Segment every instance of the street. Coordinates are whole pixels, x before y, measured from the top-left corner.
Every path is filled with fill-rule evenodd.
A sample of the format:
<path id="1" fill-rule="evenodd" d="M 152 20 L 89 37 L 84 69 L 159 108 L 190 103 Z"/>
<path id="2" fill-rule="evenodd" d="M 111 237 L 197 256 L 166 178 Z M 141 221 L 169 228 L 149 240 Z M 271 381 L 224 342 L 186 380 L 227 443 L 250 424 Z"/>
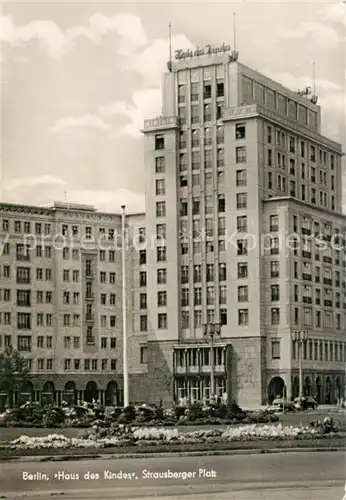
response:
<path id="1" fill-rule="evenodd" d="M 163 458 L 75 461 L 37 463 L 33 462 L 22 463 L 10 462 L 1 464 L 1 494 L 8 500 L 20 499 L 25 497 L 45 500 L 56 495 L 65 500 L 78 500 L 96 498 L 100 500 L 121 498 L 130 500 L 138 498 L 176 500 L 187 495 L 188 500 L 234 500 L 276 499 L 289 500 L 341 500 L 344 494 L 345 478 L 345 452 L 291 452 L 275 454 L 203 457 L 179 457 Z"/>

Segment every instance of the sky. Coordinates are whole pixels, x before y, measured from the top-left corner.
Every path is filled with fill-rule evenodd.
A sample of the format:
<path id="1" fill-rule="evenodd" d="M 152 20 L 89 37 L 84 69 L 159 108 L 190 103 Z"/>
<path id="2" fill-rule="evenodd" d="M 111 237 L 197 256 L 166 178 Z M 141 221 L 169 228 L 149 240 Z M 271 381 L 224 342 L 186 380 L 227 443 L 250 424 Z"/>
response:
<path id="1" fill-rule="evenodd" d="M 237 47 L 240 52 L 239 61 L 296 90 L 312 83 L 312 60 L 316 66 L 316 90 L 322 109 L 323 134 L 345 145 L 345 2 L 285 1 L 199 2 L 195 1 L 125 2 L 40 1 L 3 2 L 0 14 L 1 70 L 1 160 L 2 174 L 1 201 L 28 204 L 45 204 L 66 199 L 71 202 L 91 204 L 101 210 L 118 212 L 124 202 L 130 212 L 144 211 L 144 190 L 143 139 L 140 132 L 144 119 L 158 116 L 161 111 L 161 84 L 168 57 L 168 23 L 172 23 L 172 49 L 233 42 L 233 11 L 237 21 Z"/>

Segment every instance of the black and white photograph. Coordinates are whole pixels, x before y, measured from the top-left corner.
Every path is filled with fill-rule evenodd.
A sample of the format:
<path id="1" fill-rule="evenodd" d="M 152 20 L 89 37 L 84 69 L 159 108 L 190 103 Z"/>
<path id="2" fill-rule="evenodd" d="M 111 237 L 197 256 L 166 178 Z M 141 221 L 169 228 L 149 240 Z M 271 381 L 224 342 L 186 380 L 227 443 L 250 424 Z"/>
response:
<path id="1" fill-rule="evenodd" d="M 346 99 L 346 5 L 344 0 L 134 1 L 3 0 L 0 4 L 0 129 L 0 500 L 20 500 L 346 500 Z"/>

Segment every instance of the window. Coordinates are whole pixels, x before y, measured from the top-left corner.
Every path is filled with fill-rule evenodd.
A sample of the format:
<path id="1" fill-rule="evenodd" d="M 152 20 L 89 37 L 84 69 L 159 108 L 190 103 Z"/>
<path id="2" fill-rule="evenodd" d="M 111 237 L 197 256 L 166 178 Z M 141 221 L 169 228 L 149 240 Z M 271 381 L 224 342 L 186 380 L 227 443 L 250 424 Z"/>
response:
<path id="1" fill-rule="evenodd" d="M 166 215 L 166 206 L 165 202 L 157 202 L 156 205 L 156 216 L 159 217 L 165 217 Z"/>
<path id="2" fill-rule="evenodd" d="M 205 104 L 204 107 L 204 121 L 207 122 L 211 121 L 212 117 L 211 109 L 212 109 L 210 104 Z"/>
<path id="3" fill-rule="evenodd" d="M 227 303 L 227 286 L 225 285 L 221 285 L 219 289 L 219 304 L 221 304 L 223 305 Z"/>
<path id="4" fill-rule="evenodd" d="M 204 91 L 203 93 L 204 99 L 210 99 L 211 97 L 212 88 L 211 84 L 207 83 L 205 83 L 204 86 Z"/>
<path id="5" fill-rule="evenodd" d="M 238 312 L 238 325 L 241 326 L 247 326 L 249 318 L 248 317 L 248 309 L 239 309 Z"/>
<path id="6" fill-rule="evenodd" d="M 214 276 L 214 264 L 207 264 L 206 271 L 206 280 L 207 282 L 212 281 L 214 281 L 215 277 Z"/>
<path id="7" fill-rule="evenodd" d="M 271 301 L 279 301 L 280 299 L 280 289 L 279 285 L 271 285 Z"/>
<path id="8" fill-rule="evenodd" d="M 165 157 L 161 156 L 155 158 L 155 172 L 158 173 L 164 173 L 165 171 Z"/>
<path id="9" fill-rule="evenodd" d="M 239 209 L 246 209 L 247 207 L 247 193 L 238 193 L 236 197 L 236 208 Z"/>
<path id="10" fill-rule="evenodd" d="M 164 246 L 159 246 L 161 247 L 157 247 L 157 262 L 165 262 L 166 260 L 166 247 Z"/>
<path id="11" fill-rule="evenodd" d="M 296 141 L 294 137 L 293 136 L 289 136 L 289 152 L 293 154 L 295 154 L 296 150 Z"/>
<path id="12" fill-rule="evenodd" d="M 158 329 L 167 329 L 167 314 L 165 313 L 159 313 L 158 316 Z"/>
<path id="13" fill-rule="evenodd" d="M 181 269 L 181 283 L 184 284 L 189 282 L 189 266 L 182 266 Z"/>
<path id="14" fill-rule="evenodd" d="M 235 131 L 235 136 L 236 140 L 243 139 L 247 138 L 246 137 L 246 128 L 244 124 L 236 124 Z"/>
<path id="15" fill-rule="evenodd" d="M 244 146 L 240 147 L 237 147 L 236 150 L 236 163 L 245 163 L 246 161 L 246 147 Z"/>
<path id="16" fill-rule="evenodd" d="M 141 293 L 140 296 L 140 309 L 146 309 L 147 307 L 147 294 L 145 293 Z"/>
<path id="17" fill-rule="evenodd" d="M 217 84 L 217 97 L 224 97 L 224 82 L 222 81 L 218 81 Z"/>
<path id="18" fill-rule="evenodd" d="M 226 207 L 225 196 L 223 195 L 219 195 L 218 198 L 218 212 L 222 212 L 221 213 L 225 212 Z"/>
<path id="19" fill-rule="evenodd" d="M 223 126 L 218 126 L 217 129 L 217 133 L 216 131 L 217 137 L 217 144 L 222 144 L 224 141 L 224 130 Z"/>
<path id="20" fill-rule="evenodd" d="M 246 186 L 247 184 L 247 173 L 245 169 L 241 169 L 243 170 L 236 170 L 236 186 Z"/>
<path id="21" fill-rule="evenodd" d="M 278 215 L 271 215 L 270 218 L 270 225 L 269 223 L 270 231 L 273 232 L 278 232 L 279 228 L 279 219 Z"/>
<path id="22" fill-rule="evenodd" d="M 280 359 L 280 341 L 276 340 L 274 342 L 273 340 L 271 346 L 272 348 L 271 350 L 272 354 L 272 359 Z"/>
<path id="23" fill-rule="evenodd" d="M 31 329 L 31 314 L 29 313 L 17 313 L 17 329 Z"/>
<path id="24" fill-rule="evenodd" d="M 139 273 L 139 286 L 142 287 L 146 287 L 147 285 L 147 275 L 145 271 L 143 271 Z"/>
<path id="25" fill-rule="evenodd" d="M 165 195 L 165 180 L 163 179 L 158 179 L 155 181 L 156 191 L 156 195 Z"/>
<path id="26" fill-rule="evenodd" d="M 227 264 L 225 263 L 220 263 L 219 266 L 219 281 L 226 281 L 227 277 Z"/>
<path id="27" fill-rule="evenodd" d="M 248 251 L 247 250 L 247 240 L 245 239 L 239 239 L 241 240 L 237 240 L 237 255 L 247 255 Z"/>
<path id="28" fill-rule="evenodd" d="M 165 269 L 158 269 L 157 272 L 157 284 L 166 284 L 167 282 L 167 270 Z"/>
<path id="29" fill-rule="evenodd" d="M 167 292 L 165 291 L 159 291 L 157 294 L 157 303 L 158 307 L 166 307 L 167 305 Z"/>
<path id="30" fill-rule="evenodd" d="M 190 325 L 190 318 L 189 311 L 182 311 L 181 316 L 181 328 L 184 329 L 188 329 Z"/>
<path id="31" fill-rule="evenodd" d="M 271 238 L 270 241 L 270 254 L 272 255 L 279 254 L 279 238 Z"/>
<path id="32" fill-rule="evenodd" d="M 197 105 L 192 105 L 191 108 L 191 123 L 193 123 L 194 124 L 199 122 L 200 116 L 199 106 Z M 193 97 L 192 95 L 191 98 Z"/>
<path id="33" fill-rule="evenodd" d="M 146 250 L 140 250 L 139 253 L 139 264 L 141 265 L 145 265 L 146 263 Z"/>
<path id="34" fill-rule="evenodd" d="M 279 277 L 279 271 L 280 267 L 279 265 L 279 261 L 271 261 L 270 264 L 270 275 L 272 278 Z"/>
<path id="35" fill-rule="evenodd" d="M 280 323 L 280 309 L 278 308 L 272 308 L 271 311 L 271 324 L 274 325 L 279 325 Z"/>
<path id="36" fill-rule="evenodd" d="M 162 135 L 155 135 L 155 150 L 160 150 L 164 149 L 164 136 Z"/>
<path id="37" fill-rule="evenodd" d="M 247 217 L 245 216 L 238 216 L 237 219 L 237 231 L 240 232 L 247 232 Z"/>
<path id="38" fill-rule="evenodd" d="M 140 363 L 143 364 L 147 364 L 147 346 L 140 346 Z"/>
<path id="39" fill-rule="evenodd" d="M 248 264 L 245 262 L 239 262 L 237 267 L 238 271 L 238 273 L 237 275 L 239 279 L 244 279 L 248 277 Z"/>
<path id="40" fill-rule="evenodd" d="M 31 352 L 31 337 L 27 336 L 18 336 L 17 339 L 17 347 L 18 351 L 25 352 Z"/>
<path id="41" fill-rule="evenodd" d="M 140 331 L 143 332 L 147 332 L 148 328 L 147 315 L 140 315 Z"/>
<path id="42" fill-rule="evenodd" d="M 248 286 L 239 286 L 238 289 L 238 302 L 247 302 L 248 300 Z"/>

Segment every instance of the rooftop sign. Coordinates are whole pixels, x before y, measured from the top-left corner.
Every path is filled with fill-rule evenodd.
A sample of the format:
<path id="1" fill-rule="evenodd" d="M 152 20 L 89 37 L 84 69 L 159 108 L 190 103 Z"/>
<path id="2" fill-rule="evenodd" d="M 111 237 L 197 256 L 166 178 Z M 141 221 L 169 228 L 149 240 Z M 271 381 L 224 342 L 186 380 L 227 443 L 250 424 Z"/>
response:
<path id="1" fill-rule="evenodd" d="M 196 57 L 207 55 L 223 54 L 231 50 L 231 45 L 223 43 L 221 46 L 207 45 L 203 48 L 198 47 L 194 50 L 189 49 L 185 50 L 179 49 L 175 51 L 175 60 L 179 60 Z"/>

